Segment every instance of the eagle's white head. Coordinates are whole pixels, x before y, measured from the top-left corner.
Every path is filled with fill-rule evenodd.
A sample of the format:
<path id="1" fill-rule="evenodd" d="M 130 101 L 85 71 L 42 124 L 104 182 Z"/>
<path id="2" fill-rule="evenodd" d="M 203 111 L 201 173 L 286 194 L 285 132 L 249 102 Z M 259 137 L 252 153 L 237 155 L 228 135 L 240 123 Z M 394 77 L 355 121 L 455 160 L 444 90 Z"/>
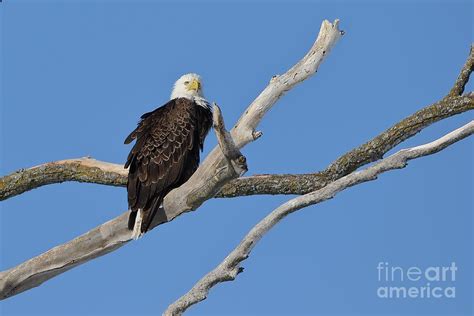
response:
<path id="1" fill-rule="evenodd" d="M 200 99 L 204 99 L 201 78 L 198 74 L 193 73 L 189 73 L 182 76 L 175 82 L 171 95 L 171 99 L 180 98 L 186 98 L 191 100 L 195 100 L 196 98 Z"/>

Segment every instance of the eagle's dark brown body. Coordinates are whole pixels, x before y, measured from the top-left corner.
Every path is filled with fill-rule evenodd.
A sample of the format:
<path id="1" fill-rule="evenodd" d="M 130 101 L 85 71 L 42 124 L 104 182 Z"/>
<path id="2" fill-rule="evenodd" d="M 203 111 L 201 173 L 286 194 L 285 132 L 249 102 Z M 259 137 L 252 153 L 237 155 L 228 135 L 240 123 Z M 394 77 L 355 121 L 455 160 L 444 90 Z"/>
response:
<path id="1" fill-rule="evenodd" d="M 212 124 L 212 113 L 209 108 L 198 105 L 194 101 L 184 98 L 178 98 L 170 101 L 162 107 L 143 115 L 137 127 L 125 140 L 125 145 L 136 139 L 136 143 L 128 156 L 125 168 L 129 167 L 129 171 L 127 187 L 128 195 L 128 202 L 131 212 L 128 225 L 129 229 L 133 230 L 138 209 L 141 209 L 143 215 L 141 229 L 142 234 L 147 231 L 164 198 L 170 191 L 186 182 L 197 169 L 200 159 L 200 151 L 203 147 L 204 140 Z"/>

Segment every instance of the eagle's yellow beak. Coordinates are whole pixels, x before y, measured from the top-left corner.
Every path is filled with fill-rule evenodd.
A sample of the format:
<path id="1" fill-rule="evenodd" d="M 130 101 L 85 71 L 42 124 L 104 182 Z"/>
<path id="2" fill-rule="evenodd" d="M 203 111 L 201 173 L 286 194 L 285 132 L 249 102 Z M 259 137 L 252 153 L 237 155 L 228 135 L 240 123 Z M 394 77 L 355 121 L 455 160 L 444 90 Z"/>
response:
<path id="1" fill-rule="evenodd" d="M 193 90 L 197 91 L 201 88 L 201 84 L 199 80 L 195 79 L 193 79 L 188 85 L 188 87 L 187 85 L 188 90 Z"/>

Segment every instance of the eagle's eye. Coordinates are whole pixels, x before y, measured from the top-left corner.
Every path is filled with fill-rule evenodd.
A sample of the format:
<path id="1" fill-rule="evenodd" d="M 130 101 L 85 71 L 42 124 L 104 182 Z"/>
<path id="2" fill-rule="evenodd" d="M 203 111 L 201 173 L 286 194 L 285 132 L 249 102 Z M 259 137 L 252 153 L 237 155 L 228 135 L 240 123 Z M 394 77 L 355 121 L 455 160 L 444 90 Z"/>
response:
<path id="1" fill-rule="evenodd" d="M 184 84 L 187 85 L 189 84 L 189 81 L 185 81 Z"/>

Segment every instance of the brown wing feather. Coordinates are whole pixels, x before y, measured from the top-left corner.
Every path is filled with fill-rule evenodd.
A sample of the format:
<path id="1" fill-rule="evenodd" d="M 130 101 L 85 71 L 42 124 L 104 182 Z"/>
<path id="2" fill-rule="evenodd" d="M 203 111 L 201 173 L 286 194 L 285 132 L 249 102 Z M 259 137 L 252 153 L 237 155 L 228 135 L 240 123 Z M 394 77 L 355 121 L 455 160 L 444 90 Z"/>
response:
<path id="1" fill-rule="evenodd" d="M 128 196 L 128 201 L 131 212 L 128 228 L 133 229 L 137 209 L 143 209 L 142 232 L 147 230 L 163 199 L 170 191 L 187 181 L 197 168 L 199 161 L 199 150 L 209 129 L 212 118 L 210 111 L 198 106 L 189 100 L 180 98 L 172 100 L 154 111 L 144 114 L 136 129 L 126 138 L 125 143 L 129 143 L 136 138 L 136 142 L 129 155 L 125 167 L 130 167 L 127 186 Z"/>

